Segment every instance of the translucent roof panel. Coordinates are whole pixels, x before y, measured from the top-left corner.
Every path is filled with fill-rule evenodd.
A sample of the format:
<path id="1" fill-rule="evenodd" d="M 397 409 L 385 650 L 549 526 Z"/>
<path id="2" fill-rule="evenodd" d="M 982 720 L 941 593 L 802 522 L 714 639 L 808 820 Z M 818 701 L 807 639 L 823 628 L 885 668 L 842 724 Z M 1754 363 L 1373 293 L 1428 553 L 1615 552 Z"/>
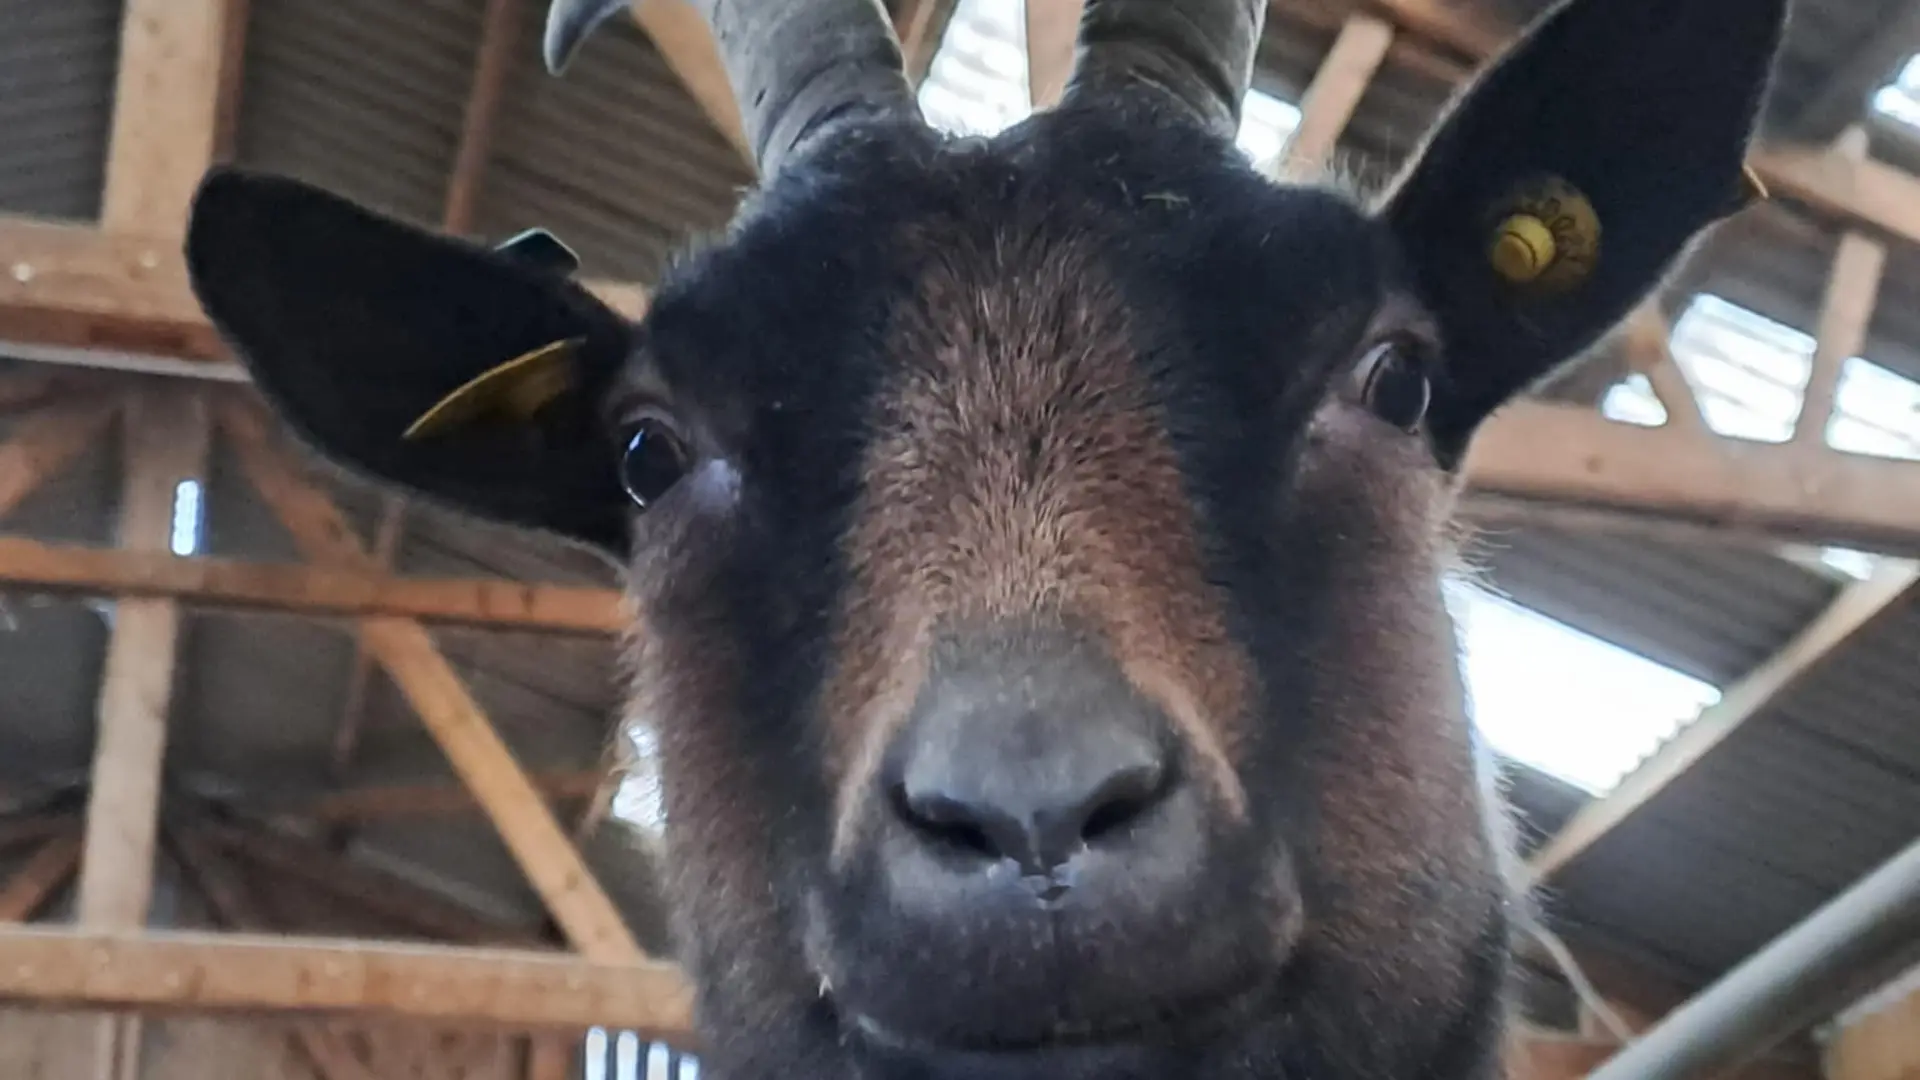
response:
<path id="1" fill-rule="evenodd" d="M 1447 584 L 1447 602 L 1461 632 L 1462 662 L 1474 723 L 1500 754 L 1553 776 L 1597 796 L 1603 795 L 1720 696 L 1715 687 L 1467 583 L 1454 581 Z"/>
<path id="2" fill-rule="evenodd" d="M 918 94 L 923 113 L 935 127 L 958 134 L 993 135 L 1031 114 L 1023 0 L 960 0 Z M 1254 162 L 1263 166 L 1276 159 L 1301 119 L 1298 107 L 1262 92 L 1251 91 L 1244 102 L 1238 143 Z"/>
<path id="3" fill-rule="evenodd" d="M 1670 344 L 1675 360 L 1693 390 L 1709 428 L 1727 437 L 1775 443 L 1789 440 L 1799 415 L 1816 345 L 1813 336 L 1708 293 L 1696 297 L 1675 325 Z M 1864 358 L 1853 357 L 1844 362 L 1824 440 L 1835 451 L 1920 462 L 1920 385 Z M 1657 426 L 1665 422 L 1665 413 L 1644 376 L 1635 373 L 1611 387 L 1601 402 L 1602 413 L 1621 422 Z M 1849 548 L 1791 549 L 1781 554 L 1849 579 L 1864 580 L 1878 563 L 1875 557 Z"/>
<path id="4" fill-rule="evenodd" d="M 1920 128 L 1920 55 L 1910 59 L 1891 82 L 1877 91 L 1872 100 L 1872 109 L 1880 115 L 1915 128 Z"/>

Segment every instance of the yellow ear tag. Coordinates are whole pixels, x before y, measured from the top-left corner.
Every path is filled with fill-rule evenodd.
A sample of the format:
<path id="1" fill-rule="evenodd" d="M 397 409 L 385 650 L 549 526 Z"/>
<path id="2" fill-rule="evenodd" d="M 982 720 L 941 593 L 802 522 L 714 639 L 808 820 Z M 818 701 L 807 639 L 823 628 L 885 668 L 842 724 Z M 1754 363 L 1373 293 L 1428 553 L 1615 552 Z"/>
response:
<path id="1" fill-rule="evenodd" d="M 1600 255 L 1601 226 L 1596 211 L 1582 192 L 1559 177 L 1546 177 L 1524 184 L 1496 208 L 1495 224 L 1488 243 L 1487 258 L 1495 273 L 1507 283 L 1534 291 L 1559 291 L 1578 285 L 1589 276 Z"/>
<path id="2" fill-rule="evenodd" d="M 553 342 L 494 367 L 457 388 L 412 423 L 402 436 L 407 440 L 444 433 L 468 425 L 485 416 L 501 416 L 524 423 L 571 387 L 574 379 L 573 359 L 583 337 Z"/>

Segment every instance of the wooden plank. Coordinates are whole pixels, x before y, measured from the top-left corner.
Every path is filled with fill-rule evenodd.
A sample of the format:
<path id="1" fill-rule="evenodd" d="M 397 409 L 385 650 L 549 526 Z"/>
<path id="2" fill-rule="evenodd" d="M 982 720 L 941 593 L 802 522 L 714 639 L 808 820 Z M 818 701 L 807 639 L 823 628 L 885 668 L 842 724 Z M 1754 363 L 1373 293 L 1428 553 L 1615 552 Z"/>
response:
<path id="1" fill-rule="evenodd" d="M 1801 408 L 1791 439 L 1798 446 L 1824 447 L 1844 364 L 1863 349 L 1877 301 L 1887 255 L 1885 246 L 1857 232 L 1848 231 L 1841 237 L 1827 282 L 1816 337 L 1816 346 Z"/>
<path id="2" fill-rule="evenodd" d="M 1908 988 L 1905 993 L 1884 991 L 1850 1008 L 1836 1023 L 1824 1049 L 1825 1080 L 1913 1080 L 1920 1075 L 1920 988 Z"/>
<path id="3" fill-rule="evenodd" d="M 76 815 L 61 813 L 57 814 L 32 814 L 0 819 L 0 853 L 8 852 L 15 848 L 30 845 L 48 840 L 70 831 L 77 831 L 78 819 Z"/>
<path id="4" fill-rule="evenodd" d="M 0 536 L 0 583 L 53 594 L 171 598 L 188 605 L 322 617 L 399 616 L 452 625 L 522 629 L 597 636 L 617 635 L 630 623 L 626 599 L 617 590 L 484 579 L 398 578 L 375 572 L 315 565 L 266 563 L 49 544 L 22 538 Z"/>
<path id="5" fill-rule="evenodd" d="M 72 878 L 79 865 L 81 840 L 78 828 L 73 827 L 49 840 L 15 870 L 12 876 L 0 885 L 0 923 L 20 923 L 30 921 L 55 893 Z"/>
<path id="6" fill-rule="evenodd" d="M 85 449 L 92 445 L 120 413 L 121 401 L 117 398 L 65 403 L 47 407 L 19 422 L 0 446 L 0 519 L 10 513 L 30 494 Z"/>
<path id="7" fill-rule="evenodd" d="M 1664 315 L 1653 305 L 1643 305 L 1631 315 L 1625 328 L 1628 336 L 1627 361 L 1632 369 L 1646 377 L 1665 412 L 1669 426 L 1705 437 L 1711 435 L 1697 396 L 1670 350 L 1671 329 Z"/>
<path id="8" fill-rule="evenodd" d="M 148 907 L 167 715 L 171 705 L 179 617 L 171 600 L 142 598 L 121 601 L 116 607 L 97 709 L 99 718 L 77 909 L 80 924 L 91 928 L 126 929 L 144 925 Z M 200 394 L 150 392 L 134 400 L 128 412 L 120 540 L 130 551 L 167 552 L 177 485 L 202 475 L 208 453 L 208 417 Z"/>
<path id="9" fill-rule="evenodd" d="M 1911 563 L 1889 562 L 1864 581 L 1849 586 L 1779 651 L 1726 689 L 1718 702 L 1709 706 L 1604 797 L 1583 806 L 1528 862 L 1533 882 L 1543 882 L 1600 841 L 1646 805 L 1751 718 L 1763 712 L 1800 684 L 1850 641 L 1906 611 L 1920 594 L 1920 569 Z"/>
<path id="10" fill-rule="evenodd" d="M 672 70 L 721 135 L 739 151 L 743 162 L 751 164 L 753 154 L 748 146 L 737 102 L 706 20 L 687 0 L 632 0 L 632 14 Z"/>
<path id="11" fill-rule="evenodd" d="M 518 36 L 521 9 L 515 0 L 487 0 L 473 75 L 456 154 L 446 192 L 442 220 L 442 230 L 456 235 L 466 233 L 473 227 L 486 166 L 492 152 L 492 136 L 502 94 L 512 68 L 511 61 Z"/>
<path id="12" fill-rule="evenodd" d="M 375 661 L 357 628 L 354 634 L 354 653 L 344 693 L 339 721 L 336 726 L 331 765 L 336 776 L 343 776 L 350 770 L 366 711 L 366 700 Z M 384 570 L 390 571 L 397 555 L 405 523 L 406 499 L 398 493 L 388 492 L 382 496 L 382 514 L 376 533 L 373 553 L 376 563 Z"/>
<path id="13" fill-rule="evenodd" d="M 246 18 L 246 4 L 228 0 L 126 0 L 121 28 L 119 67 L 101 218 L 106 230 L 151 235 L 184 236 L 187 207 L 205 169 L 219 157 L 237 84 L 232 71 L 240 62 L 244 37 L 234 27 Z"/>
<path id="14" fill-rule="evenodd" d="M 595 959 L 638 959 L 645 955 L 566 833 L 478 705 L 418 622 L 376 617 L 363 622 L 363 632 L 377 657 L 443 749 L 457 774 L 480 802 L 529 880 L 577 949 Z"/>
<path id="15" fill-rule="evenodd" d="M 1084 6 L 1082 0 L 1025 0 L 1024 9 L 1027 62 L 1027 77 L 1030 102 L 1035 110 L 1051 107 L 1060 100 L 1073 65 L 1080 19 Z"/>
<path id="16" fill-rule="evenodd" d="M 1683 430 L 1643 427 L 1610 421 L 1592 409 L 1524 401 L 1497 412 L 1476 438 L 1466 463 L 1465 516 L 1481 524 L 1554 521 L 1570 526 L 1713 536 L 1728 542 L 1836 544 L 1871 551 L 1920 555 L 1920 467 L 1912 462 L 1828 452 L 1804 454 L 1789 446 L 1697 437 Z"/>
<path id="17" fill-rule="evenodd" d="M 220 926 L 258 933 L 273 930 L 272 922 L 237 872 L 207 840 L 176 829 L 167 830 L 167 846 L 207 902 Z M 320 1072 L 324 1080 L 373 1080 L 371 1074 L 332 1035 L 324 1025 L 303 1023 L 293 1025 L 289 1036 Z"/>
<path id="18" fill-rule="evenodd" d="M 645 956 L 624 921 L 485 714 L 418 621 L 375 616 L 361 621 L 361 634 L 488 815 L 520 867 L 575 947 L 595 959 L 632 959 Z M 272 445 L 261 413 L 230 397 L 219 410 L 222 427 L 231 435 L 248 479 L 272 509 L 304 555 L 315 561 L 364 568 L 371 562 L 332 500 L 289 468 Z"/>
<path id="19" fill-rule="evenodd" d="M 691 992 L 677 966 L 657 962 L 607 963 L 562 954 L 282 936 L 169 932 L 90 931 L 20 926 L 0 928 L 0 1001 L 56 1008 L 116 1008 L 234 1014 L 265 1013 L 344 1015 L 410 1020 L 438 1025 L 574 1032 L 597 1026 L 636 1030 L 647 1037 L 691 1046 Z"/>
<path id="20" fill-rule="evenodd" d="M 576 1040 L 563 1039 L 557 1036 L 543 1036 L 530 1039 L 526 1080 L 570 1080 L 570 1072 Z"/>
<path id="21" fill-rule="evenodd" d="M 894 24 L 902 49 L 905 72 L 910 83 L 917 88 L 924 82 L 957 5 L 957 0 L 902 0 L 895 9 Z"/>
<path id="22" fill-rule="evenodd" d="M 1280 155 L 1284 172 L 1314 172 L 1326 166 L 1361 99 L 1387 55 L 1396 35 L 1392 23 L 1358 12 L 1348 18 L 1301 100 L 1301 120 Z"/>

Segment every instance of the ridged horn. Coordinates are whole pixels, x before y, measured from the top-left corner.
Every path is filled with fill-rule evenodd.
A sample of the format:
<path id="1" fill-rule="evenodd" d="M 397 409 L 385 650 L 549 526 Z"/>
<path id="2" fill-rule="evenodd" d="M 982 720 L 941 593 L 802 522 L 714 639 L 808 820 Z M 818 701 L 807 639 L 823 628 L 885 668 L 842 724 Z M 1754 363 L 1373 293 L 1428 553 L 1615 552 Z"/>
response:
<path id="1" fill-rule="evenodd" d="M 1076 61 L 1062 99 L 1063 103 L 1093 99 L 1129 84 L 1156 87 L 1191 112 L 1200 124 L 1229 137 L 1236 133 L 1264 23 L 1267 0 L 1086 0 L 1079 31 Z"/>
<path id="2" fill-rule="evenodd" d="M 722 62 L 741 109 L 744 129 L 762 176 L 771 176 L 794 148 L 829 120 L 856 113 L 920 118 L 919 107 L 905 75 L 901 49 L 881 0 L 693 0 L 712 29 Z M 543 45 L 548 70 L 559 73 L 594 29 L 628 4 L 628 0 L 552 0 Z"/>

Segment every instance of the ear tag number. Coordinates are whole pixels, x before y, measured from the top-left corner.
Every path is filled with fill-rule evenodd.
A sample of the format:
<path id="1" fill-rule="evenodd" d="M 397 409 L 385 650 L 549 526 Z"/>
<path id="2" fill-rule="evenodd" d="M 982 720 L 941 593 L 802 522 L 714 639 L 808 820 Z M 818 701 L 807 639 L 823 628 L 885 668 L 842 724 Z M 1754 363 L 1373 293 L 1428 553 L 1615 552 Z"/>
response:
<path id="1" fill-rule="evenodd" d="M 583 337 L 557 341 L 521 355 L 484 372 L 447 395 L 410 425 L 402 437 L 409 441 L 462 428 L 486 417 L 501 417 L 520 424 L 531 420 L 540 410 L 572 388 L 575 375 L 573 361 Z"/>
<path id="2" fill-rule="evenodd" d="M 1589 277 L 1600 256 L 1601 225 L 1595 208 L 1581 191 L 1559 177 L 1545 177 L 1523 184 L 1494 208 L 1492 229 L 1486 255 L 1494 272 L 1506 283 L 1529 292 L 1560 292 L 1577 286 Z"/>

